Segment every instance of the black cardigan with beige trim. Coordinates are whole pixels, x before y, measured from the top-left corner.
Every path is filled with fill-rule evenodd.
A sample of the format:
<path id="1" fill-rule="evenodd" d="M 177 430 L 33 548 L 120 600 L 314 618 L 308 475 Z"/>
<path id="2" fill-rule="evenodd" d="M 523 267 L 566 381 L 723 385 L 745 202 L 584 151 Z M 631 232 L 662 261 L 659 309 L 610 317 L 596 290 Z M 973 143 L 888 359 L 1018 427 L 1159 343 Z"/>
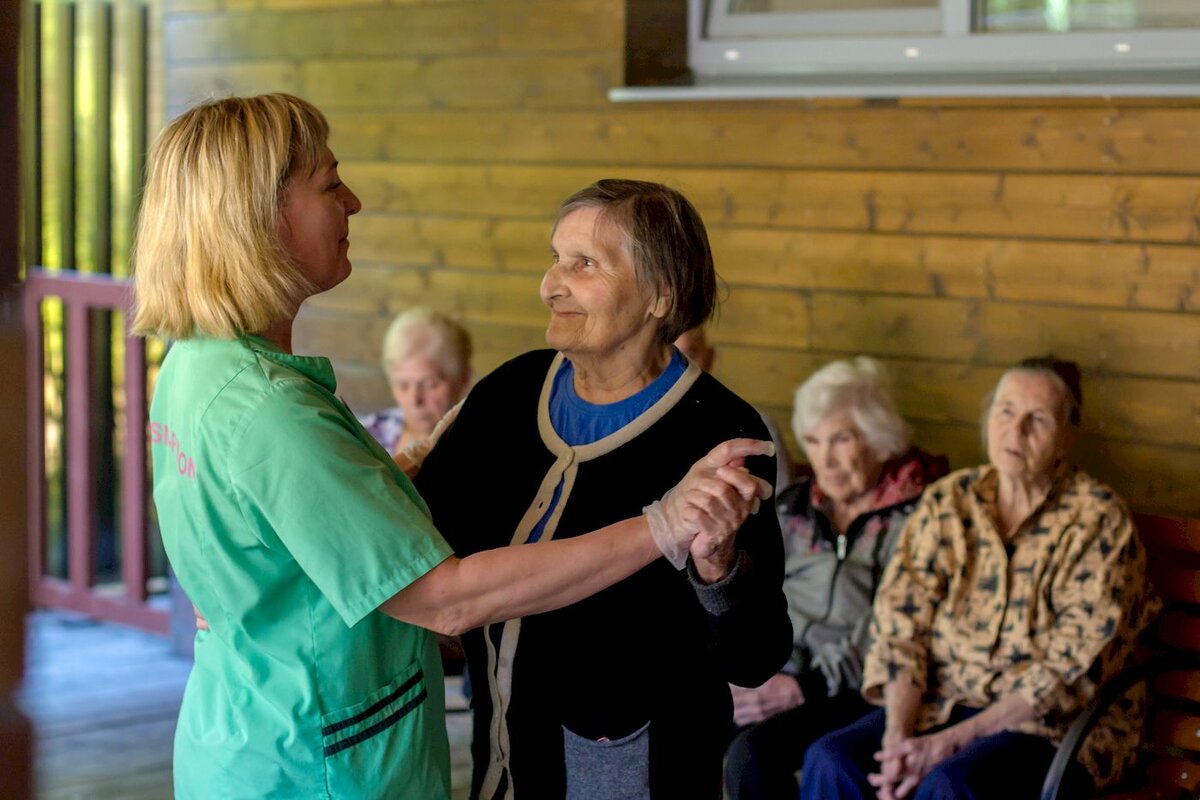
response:
<path id="1" fill-rule="evenodd" d="M 708 589 L 660 559 L 629 578 L 571 607 L 469 632 L 464 639 L 474 690 L 473 797 L 562 798 L 565 786 L 562 727 L 591 739 L 623 737 L 649 722 L 652 797 L 719 797 L 721 760 L 732 722 L 728 682 L 753 687 L 776 673 L 791 653 L 791 629 L 782 589 L 782 548 L 777 519 L 769 502 L 739 530 L 737 569 L 722 585 Z M 547 418 L 549 386 L 562 357 L 547 349 L 517 357 L 478 382 L 415 481 L 439 528 L 460 556 L 525 540 L 561 480 L 564 492 L 543 536 L 566 539 L 642 513 L 642 508 L 674 486 L 694 463 L 719 442 L 735 437 L 770 438 L 757 410 L 693 366 L 661 400 L 618 433 L 587 446 L 571 449 L 556 436 Z M 747 464 L 756 475 L 772 481 L 776 471 L 772 459 L 758 458 Z M 497 706 L 508 711 L 494 719 Z"/>

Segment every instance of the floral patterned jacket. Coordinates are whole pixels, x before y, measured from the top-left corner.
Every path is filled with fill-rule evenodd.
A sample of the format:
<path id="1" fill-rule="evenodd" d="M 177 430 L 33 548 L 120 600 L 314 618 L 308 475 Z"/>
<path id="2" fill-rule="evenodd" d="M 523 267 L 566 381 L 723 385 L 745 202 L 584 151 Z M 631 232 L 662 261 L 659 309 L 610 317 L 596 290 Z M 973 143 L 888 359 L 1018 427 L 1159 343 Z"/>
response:
<path id="1" fill-rule="evenodd" d="M 958 471 L 929 487 L 903 531 L 876 597 L 872 647 L 867 657 L 863 693 L 869 701 L 881 703 L 884 684 L 904 674 L 925 691 L 916 726 L 919 732 L 946 722 L 955 704 L 981 709 L 1014 692 L 1031 704 L 1038 717 L 1017 729 L 1059 742 L 1074 715 L 1084 707 L 1100 684 L 1125 665 L 1137 638 L 1161 606 L 1145 579 L 1146 556 L 1124 502 L 1110 489 L 1076 468 L 1063 468 L 1045 500 L 1006 541 L 995 522 L 998 474 L 987 466 Z M 1138 742 L 1140 699 L 1136 697 L 1108 714 L 1084 743 L 1079 759 L 1100 787 L 1120 776 Z"/>

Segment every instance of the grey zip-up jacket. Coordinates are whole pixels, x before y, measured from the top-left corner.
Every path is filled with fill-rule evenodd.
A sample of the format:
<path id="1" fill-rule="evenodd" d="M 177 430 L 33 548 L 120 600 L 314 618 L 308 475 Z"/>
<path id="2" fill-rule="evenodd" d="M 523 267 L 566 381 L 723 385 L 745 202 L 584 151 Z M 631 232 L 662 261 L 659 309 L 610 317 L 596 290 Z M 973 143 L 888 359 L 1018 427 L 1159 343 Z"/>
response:
<path id="1" fill-rule="evenodd" d="M 782 671 L 795 677 L 805 696 L 833 695 L 861 688 L 863 663 L 870 643 L 869 627 L 874 594 L 901 528 L 918 501 L 925 486 L 948 472 L 948 461 L 914 447 L 884 465 L 873 495 L 873 509 L 857 517 L 843 534 L 838 535 L 824 510 L 812 477 L 805 477 L 778 495 L 777 508 L 784 543 L 785 575 L 783 587 L 793 628 L 793 654 Z"/>

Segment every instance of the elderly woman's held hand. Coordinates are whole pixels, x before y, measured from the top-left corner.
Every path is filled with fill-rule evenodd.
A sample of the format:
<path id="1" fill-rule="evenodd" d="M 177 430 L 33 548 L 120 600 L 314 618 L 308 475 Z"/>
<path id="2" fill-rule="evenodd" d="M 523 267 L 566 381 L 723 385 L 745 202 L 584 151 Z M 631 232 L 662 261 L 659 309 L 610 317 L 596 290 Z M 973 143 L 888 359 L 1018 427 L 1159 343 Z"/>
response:
<path id="1" fill-rule="evenodd" d="M 717 469 L 716 476 L 726 485 L 714 484 L 722 494 L 697 495 L 697 501 L 686 511 L 695 511 L 699 517 L 697 534 L 688 547 L 697 576 L 703 584 L 712 584 L 722 580 L 732 571 L 737 557 L 736 541 L 738 532 L 746 518 L 759 510 L 760 500 L 770 496 L 771 490 L 767 483 L 756 478 L 756 491 L 749 496 L 733 488 L 736 482 L 743 482 L 749 474 L 745 467 L 734 468 L 726 466 Z M 730 491 L 738 491 L 737 495 L 729 496 Z"/>
<path id="2" fill-rule="evenodd" d="M 772 491 L 771 485 L 741 468 L 745 458 L 758 455 L 773 455 L 773 442 L 748 439 L 733 439 L 719 444 L 692 467 L 682 480 L 659 500 L 644 508 L 653 540 L 676 569 L 682 569 L 695 539 L 704 535 L 702 550 L 706 557 L 711 557 L 731 540 L 747 517 L 757 509 L 760 500 L 770 498 Z"/>
<path id="3" fill-rule="evenodd" d="M 771 493 L 769 485 L 759 479 L 753 479 L 758 483 L 757 492 L 747 497 L 738 495 L 743 502 L 729 506 L 730 517 L 727 524 L 702 526 L 690 545 L 689 550 L 698 577 L 703 584 L 711 584 L 722 580 L 732 571 L 737 555 L 736 543 L 738 531 L 747 516 L 758 512 L 761 499 L 766 499 Z M 717 469 L 717 477 L 732 487 L 735 481 L 742 481 L 750 474 L 745 467 L 735 467 L 726 466 Z"/>

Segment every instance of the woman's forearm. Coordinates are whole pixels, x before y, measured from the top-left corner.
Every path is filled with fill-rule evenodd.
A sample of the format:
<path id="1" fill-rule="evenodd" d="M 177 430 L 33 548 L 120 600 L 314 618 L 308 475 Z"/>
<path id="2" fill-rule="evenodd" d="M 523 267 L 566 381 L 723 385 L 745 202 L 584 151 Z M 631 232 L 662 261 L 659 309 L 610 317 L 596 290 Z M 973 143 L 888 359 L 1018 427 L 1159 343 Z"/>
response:
<path id="1" fill-rule="evenodd" d="M 1004 731 L 1014 730 L 1022 724 L 1035 718 L 1034 709 L 1020 696 L 1009 693 L 975 715 L 959 724 L 966 740 L 959 746 L 964 746 L 972 741 Z"/>
<path id="2" fill-rule="evenodd" d="M 905 675 L 902 675 L 895 680 L 889 681 L 884 687 L 885 715 L 885 744 L 892 738 L 907 738 L 913 735 L 915 729 L 917 713 L 921 702 L 922 690 Z"/>
<path id="3" fill-rule="evenodd" d="M 451 557 L 380 605 L 380 610 L 397 619 L 444 634 L 455 635 L 489 623 L 557 609 L 580 600 L 635 573 L 662 555 L 651 537 L 644 516 L 619 522 L 583 536 L 487 550 L 460 559 Z"/>

